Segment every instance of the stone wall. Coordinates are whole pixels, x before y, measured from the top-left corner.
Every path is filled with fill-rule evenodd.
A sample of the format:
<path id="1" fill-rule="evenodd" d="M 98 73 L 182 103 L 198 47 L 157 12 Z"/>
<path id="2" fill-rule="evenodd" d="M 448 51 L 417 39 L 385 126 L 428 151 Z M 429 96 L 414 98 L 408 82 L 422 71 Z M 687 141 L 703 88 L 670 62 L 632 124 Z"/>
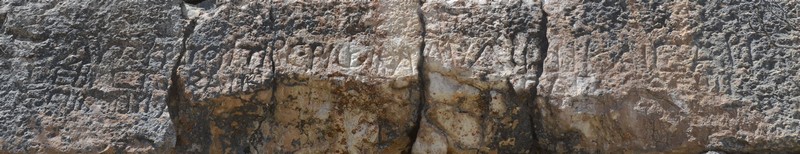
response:
<path id="1" fill-rule="evenodd" d="M 176 0 L 88 1 L 4 0 L 0 5 L 0 153 L 91 153 L 98 152 L 203 153 L 605 153 L 800 152 L 800 45 L 800 2 L 787 0 L 761 1 L 672 1 L 506 0 L 290 1 Z"/>

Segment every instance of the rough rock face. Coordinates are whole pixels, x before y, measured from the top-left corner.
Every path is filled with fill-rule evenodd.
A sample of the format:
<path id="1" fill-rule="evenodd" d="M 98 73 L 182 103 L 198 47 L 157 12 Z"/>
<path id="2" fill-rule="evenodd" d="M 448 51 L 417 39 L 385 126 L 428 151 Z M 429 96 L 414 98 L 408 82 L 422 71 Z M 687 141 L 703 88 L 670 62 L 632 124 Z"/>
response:
<path id="1" fill-rule="evenodd" d="M 415 132 L 415 121 L 420 100 L 418 70 L 420 35 L 420 25 L 417 15 L 418 3 L 413 1 L 355 2 L 328 3 L 312 2 L 259 2 L 245 3 L 234 1 L 218 1 L 206 8 L 188 8 L 189 22 L 196 25 L 187 32 L 187 50 L 181 61 L 179 84 L 184 99 L 176 102 L 176 124 L 178 132 L 177 151 L 182 152 L 243 152 L 270 153 L 275 152 L 328 153 L 332 152 L 365 153 L 408 151 L 413 139 L 409 135 Z"/>
<path id="2" fill-rule="evenodd" d="M 158 1 L 37 1 L 3 0 L 0 9 L 0 93 L 0 150 L 7 152 L 68 152 L 127 151 L 132 152 L 165 150 L 173 147 L 175 136 L 170 116 L 166 110 L 166 100 L 171 69 L 175 64 L 174 58 L 181 49 L 181 3 L 165 3 Z"/>
<path id="3" fill-rule="evenodd" d="M 667 152 L 694 153 L 706 150 L 717 150 L 733 152 L 799 151 L 800 141 L 800 75 L 797 71 L 800 67 L 800 24 L 800 5 L 794 1 L 774 1 L 758 2 L 702 1 L 640 2 L 613 1 L 591 2 L 569 0 L 546 2 L 544 8 L 548 14 L 548 32 L 549 48 L 538 90 L 542 126 L 539 144 L 557 152 L 591 152 L 616 153 Z"/>
<path id="4" fill-rule="evenodd" d="M 253 153 L 613 153 L 800 152 L 800 38 L 800 5 L 794 1 L 647 1 L 513 0 L 491 1 L 472 0 L 384 1 L 235 1 L 231 0 L 143 1 L 37 1 L 5 0 L 0 7 L 0 138 L 0 153 L 48 152 Z"/>
<path id="5" fill-rule="evenodd" d="M 543 14 L 539 2 L 529 1 L 506 1 L 492 2 L 470 1 L 428 1 L 422 5 L 421 13 L 425 26 L 424 68 L 422 73 L 427 84 L 424 91 L 426 104 L 419 134 L 413 150 L 416 153 L 438 153 L 453 152 L 457 153 L 480 152 L 526 153 L 532 152 L 534 141 L 532 132 L 531 109 L 534 100 L 539 62 L 543 58 L 539 51 L 543 37 L 541 21 Z"/>

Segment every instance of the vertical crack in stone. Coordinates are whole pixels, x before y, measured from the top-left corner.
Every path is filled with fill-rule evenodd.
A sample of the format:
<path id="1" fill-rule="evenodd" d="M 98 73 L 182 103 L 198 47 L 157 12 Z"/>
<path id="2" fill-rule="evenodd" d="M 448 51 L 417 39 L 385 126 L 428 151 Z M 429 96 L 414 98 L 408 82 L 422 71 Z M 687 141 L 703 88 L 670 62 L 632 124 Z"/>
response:
<path id="1" fill-rule="evenodd" d="M 7 19 L 8 13 L 4 12 L 0 12 L 0 29 L 3 29 L 5 24 L 5 20 Z M 1 52 L 0 52 L 1 55 L 3 53 Z"/>
<path id="2" fill-rule="evenodd" d="M 188 46 L 187 41 L 193 33 L 197 23 L 195 19 L 190 19 L 188 23 L 183 30 L 183 38 L 181 46 L 181 52 L 179 52 L 177 58 L 175 59 L 175 63 L 171 69 L 170 79 L 170 83 L 167 94 L 166 99 L 167 106 L 174 129 L 175 127 L 176 138 L 180 140 L 180 130 L 184 129 L 179 120 L 179 116 L 181 107 L 181 103 L 186 101 L 184 87 L 183 82 L 180 77 L 179 71 L 178 70 L 182 64 L 183 57 L 188 51 Z M 179 143 L 175 143 L 177 148 Z M 184 18 L 187 18 L 184 13 Z"/>
<path id="3" fill-rule="evenodd" d="M 539 54 L 541 58 L 537 63 L 537 76 L 536 74 L 537 81 L 536 85 L 537 87 L 534 87 L 534 90 L 538 90 L 538 85 L 540 83 L 539 79 L 540 79 L 543 73 L 544 69 L 544 62 L 546 58 L 548 53 L 549 43 L 547 36 L 547 32 L 548 14 L 545 12 L 544 7 L 544 3 L 543 1 L 540 7 L 541 7 L 542 16 L 540 21 L 539 22 L 539 29 L 538 38 L 540 42 L 539 43 Z"/>
<path id="4" fill-rule="evenodd" d="M 539 20 L 539 30 L 537 35 L 539 43 L 539 55 L 540 59 L 537 59 L 536 64 L 537 69 L 536 76 L 536 83 L 533 87 L 532 92 L 534 100 L 530 107 L 534 107 L 531 110 L 532 113 L 529 114 L 532 126 L 531 133 L 533 141 L 535 141 L 533 149 L 534 151 L 543 152 L 544 148 L 538 145 L 538 139 L 537 126 L 541 126 L 541 117 L 536 114 L 539 114 L 536 109 L 537 103 L 537 98 L 547 98 L 545 97 L 540 97 L 538 91 L 538 87 L 542 81 L 541 78 L 544 71 L 544 65 L 548 52 L 549 45 L 549 41 L 547 36 L 548 22 L 548 15 L 544 8 L 544 1 L 541 1 L 540 6 L 541 15 L 541 20 Z"/>
<path id="5" fill-rule="evenodd" d="M 277 99 L 275 94 L 277 90 L 278 81 L 278 77 L 276 69 L 276 65 L 274 57 L 275 47 L 275 43 L 277 39 L 278 33 L 275 29 L 274 25 L 276 20 L 273 13 L 274 12 L 273 1 L 269 1 L 269 10 L 267 18 L 268 24 L 267 31 L 272 32 L 273 37 L 269 43 L 269 52 L 268 57 L 270 61 L 271 73 L 270 81 L 271 91 L 271 96 L 270 101 L 267 105 L 261 106 L 263 107 L 263 111 L 267 112 L 261 118 L 257 124 L 256 129 L 254 129 L 252 133 L 250 133 L 249 139 L 250 149 L 254 149 L 254 153 L 263 153 L 257 147 L 258 144 L 264 142 L 263 134 L 261 134 L 262 125 L 270 118 L 268 117 L 274 116 L 275 103 L 277 103 Z"/>
<path id="6" fill-rule="evenodd" d="M 268 16 L 270 23 L 269 29 L 273 34 L 273 39 L 270 43 L 270 48 L 269 57 L 271 65 L 271 71 L 272 75 L 271 79 L 272 79 L 271 83 L 272 93 L 271 101 L 268 107 L 270 107 L 274 106 L 277 101 L 275 94 L 277 90 L 278 81 L 278 77 L 274 55 L 276 50 L 275 47 L 276 47 L 275 42 L 277 42 L 278 34 L 274 26 L 276 21 L 277 21 L 275 16 L 273 12 L 274 12 L 274 8 L 272 4 L 272 1 L 270 1 L 270 7 L 269 11 Z M 270 110 L 269 110 L 271 114 L 274 111 Z"/>
<path id="7" fill-rule="evenodd" d="M 419 98 L 416 114 L 415 125 L 410 131 L 408 136 L 411 140 L 407 148 L 405 153 L 411 153 L 411 151 L 419 133 L 421 126 L 421 121 L 423 117 L 424 112 L 427 105 L 426 98 L 426 77 L 424 69 L 425 65 L 424 50 L 426 45 L 425 41 L 426 33 L 426 24 L 422 9 L 423 4 L 424 4 L 423 0 L 418 1 L 419 6 L 417 10 L 418 19 L 420 24 L 420 31 L 421 41 L 419 45 L 418 57 L 417 64 L 418 88 Z"/>

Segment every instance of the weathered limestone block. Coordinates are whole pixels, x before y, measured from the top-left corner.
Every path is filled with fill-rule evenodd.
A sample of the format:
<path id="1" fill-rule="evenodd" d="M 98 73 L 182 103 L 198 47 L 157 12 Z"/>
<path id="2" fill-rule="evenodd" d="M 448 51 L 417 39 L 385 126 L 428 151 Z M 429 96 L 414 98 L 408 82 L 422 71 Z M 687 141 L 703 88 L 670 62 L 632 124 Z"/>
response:
<path id="1" fill-rule="evenodd" d="M 408 151 L 411 144 L 419 100 L 417 69 L 421 27 L 416 14 L 418 3 L 414 1 L 355 1 L 347 2 L 320 3 L 316 2 L 302 3 L 292 2 L 273 4 L 276 30 L 275 59 L 278 78 L 274 114 L 282 116 L 264 121 L 264 137 L 273 139 L 266 142 L 265 148 L 270 150 L 321 153 L 328 152 L 375 153 Z"/>
<path id="2" fill-rule="evenodd" d="M 187 15 L 197 24 L 187 40 L 187 51 L 182 61 L 187 64 L 181 67 L 181 80 L 185 86 L 182 99 L 175 102 L 178 107 L 178 152 L 306 152 L 315 153 L 338 152 L 365 153 L 408 151 L 412 142 L 419 98 L 417 67 L 421 29 L 416 12 L 419 3 L 412 1 L 388 1 L 321 2 L 283 1 L 265 2 L 216 1 L 187 6 Z"/>
<path id="3" fill-rule="evenodd" d="M 425 28 L 425 54 L 423 74 L 425 78 L 425 105 L 421 129 L 413 149 L 414 153 L 468 153 L 481 152 L 526 153 L 533 152 L 534 137 L 532 124 L 530 104 L 533 104 L 539 63 L 543 57 L 539 49 L 543 40 L 540 22 L 543 16 L 539 1 L 499 1 L 495 2 L 473 1 L 434 1 L 425 1 L 421 8 L 421 15 Z"/>
<path id="4" fill-rule="evenodd" d="M 542 116 L 539 143 L 546 150 L 558 152 L 640 153 L 658 152 L 698 153 L 708 150 L 735 152 L 779 152 L 800 151 L 797 146 L 800 140 L 800 75 L 797 71 L 800 67 L 800 38 L 798 1 L 762 1 L 750 2 L 728 1 L 604 1 L 598 2 L 566 0 L 545 2 L 545 9 L 548 14 L 548 52 L 538 90 L 539 97 L 538 106 Z"/>
<path id="5" fill-rule="evenodd" d="M 105 0 L 78 1 L 0 0 L 0 153 L 428 153 L 800 153 L 800 3 L 792 0 L 749 1 L 727 0 L 625 1 L 555 0 L 388 0 L 316 1 L 276 0 L 264 1 L 210 0 L 156 1 L 146 0 L 111 1 Z"/>
<path id="6" fill-rule="evenodd" d="M 268 27 L 273 24 L 268 15 L 270 6 L 264 3 L 220 1 L 205 1 L 196 5 L 184 4 L 185 23 L 188 26 L 184 30 L 186 51 L 182 54 L 181 65 L 178 69 L 179 75 L 173 85 L 176 99 L 170 100 L 171 109 L 177 129 L 176 152 L 231 153 L 238 153 L 247 151 L 251 145 L 248 139 L 259 128 L 260 122 L 267 117 L 268 105 L 272 100 L 274 75 L 271 46 L 274 39 L 273 31 Z"/>
<path id="7" fill-rule="evenodd" d="M 174 130 L 166 104 L 170 72 L 181 48 L 180 2 L 164 1 L 111 1 L 105 0 L 83 1 L 74 0 L 56 1 L 3 0 L 0 5 L 0 153 L 42 153 L 139 152 L 163 152 L 174 146 Z"/>

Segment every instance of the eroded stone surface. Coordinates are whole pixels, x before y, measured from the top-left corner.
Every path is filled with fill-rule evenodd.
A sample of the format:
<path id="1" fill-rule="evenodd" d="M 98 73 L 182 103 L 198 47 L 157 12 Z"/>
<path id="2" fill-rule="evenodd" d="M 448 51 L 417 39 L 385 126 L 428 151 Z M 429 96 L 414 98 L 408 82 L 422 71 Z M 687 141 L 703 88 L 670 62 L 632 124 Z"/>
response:
<path id="1" fill-rule="evenodd" d="M 253 153 L 650 153 L 800 152 L 800 82 L 799 69 L 800 14 L 797 1 L 643 1 L 517 0 L 489 1 L 470 0 L 386 1 L 238 1 L 222 0 L 160 1 L 98 1 L 94 2 L 9 0 L 0 7 L 0 153 L 50 152 Z"/>
<path id="2" fill-rule="evenodd" d="M 174 132 L 166 104 L 170 71 L 181 48 L 180 2 L 162 1 L 78 1 L 74 0 L 60 1 L 28 1 L 10 0 L 2 2 L 0 9 L 0 78 L 0 152 L 21 153 L 59 152 L 70 153 L 101 152 L 151 152 L 168 150 L 174 146 Z"/>
<path id="3" fill-rule="evenodd" d="M 425 24 L 425 68 L 423 72 L 427 80 L 426 95 L 425 124 L 421 124 L 424 131 L 420 132 L 415 148 L 423 148 L 415 151 L 440 153 L 489 152 L 522 153 L 534 152 L 530 105 L 534 100 L 538 63 L 543 58 L 539 51 L 541 28 L 539 23 L 543 16 L 539 1 L 500 1 L 494 2 L 472 1 L 426 1 L 421 8 L 422 14 Z M 444 136 L 447 148 L 426 145 L 437 145 L 442 140 L 433 140 L 426 136 Z"/>
<path id="4" fill-rule="evenodd" d="M 186 83 L 185 98 L 177 103 L 180 107 L 178 151 L 195 152 L 306 152 L 314 153 L 337 152 L 364 153 L 408 151 L 413 139 L 409 137 L 413 129 L 419 98 L 417 72 L 417 66 L 420 38 L 420 25 L 416 14 L 417 2 L 409 1 L 395 1 L 372 2 L 361 1 L 328 3 L 283 1 L 259 2 L 217 1 L 209 6 L 196 8 L 189 4 L 187 14 L 197 25 L 187 42 L 188 50 L 183 61 L 181 78 Z"/>
<path id="5" fill-rule="evenodd" d="M 415 14 L 418 3 L 411 1 L 377 1 L 373 2 L 355 1 L 332 5 L 328 3 L 287 3 L 275 5 L 276 29 L 284 29 L 277 32 L 277 36 L 284 39 L 277 41 L 275 54 L 276 68 L 280 79 L 276 91 L 276 115 L 300 112 L 300 116 L 287 125 L 278 119 L 265 121 L 264 125 L 275 128 L 264 134 L 267 138 L 284 138 L 284 140 L 268 141 L 265 148 L 281 151 L 333 152 L 366 153 L 407 151 L 412 139 L 408 138 L 414 125 L 419 98 L 416 71 L 420 39 L 419 35 L 420 25 Z M 293 136 L 283 135 L 285 131 L 300 131 L 303 135 Z M 274 149 L 270 146 L 281 146 Z M 292 140 L 286 138 L 297 138 Z"/>
<path id="6" fill-rule="evenodd" d="M 260 126 L 260 121 L 267 117 L 268 105 L 272 102 L 274 73 L 271 49 L 274 33 L 268 28 L 272 23 L 269 17 L 269 5 L 258 3 L 238 3 L 223 1 L 207 1 L 194 5 L 184 5 L 185 24 L 189 25 L 183 31 L 186 36 L 184 52 L 181 61 L 181 66 L 176 69 L 180 76 L 175 76 L 174 93 L 175 99 L 170 100 L 171 108 L 177 128 L 176 152 L 181 153 L 189 152 L 218 153 L 241 153 L 249 150 L 250 143 L 249 139 Z"/>
<path id="7" fill-rule="evenodd" d="M 588 2 L 576 1 L 547 1 L 544 9 L 549 13 L 548 34 L 550 45 L 538 93 L 544 98 L 539 103 L 545 128 L 540 130 L 540 144 L 552 151 L 565 152 L 668 152 L 697 153 L 710 149 L 732 152 L 797 151 L 800 117 L 798 72 L 800 53 L 796 47 L 799 35 L 796 22 L 799 18 L 797 1 L 765 1 L 753 2 L 707 1 L 636 2 L 616 1 Z"/>

